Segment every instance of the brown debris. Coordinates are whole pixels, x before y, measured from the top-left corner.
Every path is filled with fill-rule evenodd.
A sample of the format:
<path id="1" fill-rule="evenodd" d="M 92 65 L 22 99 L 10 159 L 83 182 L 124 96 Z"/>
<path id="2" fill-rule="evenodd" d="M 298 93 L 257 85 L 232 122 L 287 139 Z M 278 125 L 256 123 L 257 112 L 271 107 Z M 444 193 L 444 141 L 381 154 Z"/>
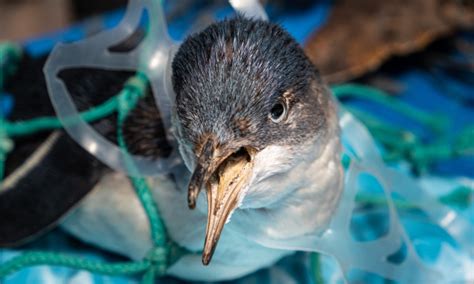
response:
<path id="1" fill-rule="evenodd" d="M 305 46 L 305 51 L 312 61 L 320 70 L 325 80 L 330 83 L 338 83 L 353 79 L 376 69 L 385 61 L 395 55 L 404 55 L 421 50 L 438 38 L 449 35 L 459 28 L 474 28 L 474 1 L 470 0 L 463 1 L 453 0 L 339 0 L 335 5 L 326 25 L 310 37 Z"/>

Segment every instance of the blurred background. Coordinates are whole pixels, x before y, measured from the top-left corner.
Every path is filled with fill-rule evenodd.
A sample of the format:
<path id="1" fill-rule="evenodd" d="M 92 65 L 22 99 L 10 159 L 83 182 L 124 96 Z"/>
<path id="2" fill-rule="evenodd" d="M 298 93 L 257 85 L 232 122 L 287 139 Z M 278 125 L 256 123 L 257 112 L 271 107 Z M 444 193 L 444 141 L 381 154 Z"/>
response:
<path id="1" fill-rule="evenodd" d="M 92 1 L 70 0 L 0 0 L 0 40 L 7 40 L 22 41 L 36 35 L 64 28 L 79 20 L 108 11 L 116 9 L 126 4 L 127 0 L 106 0 Z"/>

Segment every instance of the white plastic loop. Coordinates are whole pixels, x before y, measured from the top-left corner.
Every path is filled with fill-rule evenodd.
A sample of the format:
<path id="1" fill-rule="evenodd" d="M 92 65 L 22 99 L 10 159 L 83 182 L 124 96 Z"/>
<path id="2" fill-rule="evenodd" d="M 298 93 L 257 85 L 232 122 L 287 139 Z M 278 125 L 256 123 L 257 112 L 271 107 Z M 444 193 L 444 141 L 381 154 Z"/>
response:
<path id="1" fill-rule="evenodd" d="M 170 51 L 173 44 L 169 38 L 162 8 L 156 1 L 146 0 L 132 0 L 129 4 L 124 17 L 118 26 L 76 43 L 68 44 L 58 44 L 53 50 L 44 68 L 49 94 L 58 117 L 70 136 L 90 153 L 115 170 L 122 171 L 134 176 L 153 175 L 167 173 L 169 169 L 181 162 L 179 156 L 176 151 L 167 159 L 152 160 L 144 157 L 132 156 L 135 167 L 127 168 L 125 161 L 125 155 L 129 155 L 107 140 L 81 118 L 64 84 L 58 77 L 58 73 L 62 70 L 70 68 L 84 67 L 106 69 L 140 71 L 146 74 L 150 81 L 158 102 L 164 125 L 169 137 L 171 96 L 165 87 L 168 70 L 168 61 L 171 60 Z M 145 39 L 133 50 L 127 53 L 112 53 L 109 48 L 128 38 L 138 27 L 144 11 L 149 13 L 150 29 Z M 153 60 L 145 60 L 149 57 Z"/>
<path id="2" fill-rule="evenodd" d="M 242 14 L 247 17 L 257 19 L 268 20 L 268 17 L 266 13 L 259 0 L 229 0 L 230 3 L 234 9 Z"/>
<path id="3" fill-rule="evenodd" d="M 126 153 L 116 145 L 108 141 L 81 118 L 63 82 L 58 77 L 59 72 L 66 69 L 82 67 L 117 70 L 141 71 L 149 78 L 156 104 L 160 111 L 168 140 L 174 143 L 172 134 L 171 114 L 175 98 L 171 85 L 171 61 L 179 45 L 172 41 L 168 33 L 163 8 L 159 1 L 153 0 L 130 0 L 124 17 L 118 26 L 110 30 L 104 31 L 96 35 L 74 43 L 56 45 L 46 63 L 44 69 L 49 94 L 58 117 L 69 135 L 85 149 L 113 169 L 124 172 L 134 176 L 149 176 L 167 173 L 175 166 L 181 164 L 181 158 L 175 147 L 170 157 L 156 160 L 138 156 L 131 156 L 135 165 L 134 169 L 128 168 L 124 162 Z M 123 41 L 129 37 L 136 31 L 144 12 L 148 13 L 149 24 L 147 33 L 144 39 L 135 49 L 126 53 L 112 53 L 109 48 Z M 257 1 L 245 1 L 245 5 L 236 5 L 237 9 L 242 9 L 242 12 L 248 11 L 249 7 L 256 7 L 262 17 L 266 17 L 265 13 Z"/>

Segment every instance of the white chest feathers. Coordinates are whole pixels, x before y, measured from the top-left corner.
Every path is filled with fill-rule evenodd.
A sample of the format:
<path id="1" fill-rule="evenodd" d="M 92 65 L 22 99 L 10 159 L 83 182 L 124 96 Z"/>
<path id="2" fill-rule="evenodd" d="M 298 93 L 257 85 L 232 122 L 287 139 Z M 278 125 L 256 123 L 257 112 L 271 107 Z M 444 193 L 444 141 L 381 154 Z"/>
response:
<path id="1" fill-rule="evenodd" d="M 304 157 L 288 153 L 283 147 L 271 146 L 261 151 L 256 157 L 254 175 L 244 198 L 225 227 L 211 263 L 207 268 L 202 266 L 199 255 L 185 259 L 171 268 L 171 273 L 184 277 L 190 268 L 204 280 L 220 280 L 242 275 L 272 264 L 285 255 L 293 252 L 288 250 L 274 249 L 272 246 L 285 247 L 287 243 L 309 234 L 319 235 L 326 227 L 336 207 L 343 188 L 343 172 L 340 160 L 340 147 L 339 140 L 335 138 Z M 198 252 L 202 249 L 205 235 L 207 208 L 205 193 L 200 194 L 196 210 L 189 210 L 184 207 L 175 206 L 171 204 L 186 204 L 187 188 L 181 188 L 172 191 L 156 190 L 156 198 L 172 238 L 180 244 L 193 251 Z M 156 186 L 163 185 L 168 182 L 162 179 L 155 181 Z M 289 161 L 287 157 L 294 157 L 298 161 Z"/>

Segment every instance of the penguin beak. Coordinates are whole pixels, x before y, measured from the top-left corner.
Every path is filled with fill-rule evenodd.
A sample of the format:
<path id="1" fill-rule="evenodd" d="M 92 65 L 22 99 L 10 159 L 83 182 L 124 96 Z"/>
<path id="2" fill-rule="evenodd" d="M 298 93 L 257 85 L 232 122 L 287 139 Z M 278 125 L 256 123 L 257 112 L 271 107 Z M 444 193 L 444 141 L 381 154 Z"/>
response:
<path id="1" fill-rule="evenodd" d="M 191 209 L 195 208 L 197 197 L 201 188 L 205 186 L 207 191 L 208 213 L 205 242 L 203 252 L 202 259 L 203 265 L 208 265 L 210 262 L 225 223 L 230 215 L 236 208 L 242 198 L 243 191 L 247 188 L 252 174 L 253 166 L 253 158 L 256 151 L 250 147 L 229 148 L 221 145 L 217 146 L 212 139 L 208 139 L 204 144 L 201 151 L 196 168 L 193 174 L 189 185 L 188 196 L 188 204 Z"/>

